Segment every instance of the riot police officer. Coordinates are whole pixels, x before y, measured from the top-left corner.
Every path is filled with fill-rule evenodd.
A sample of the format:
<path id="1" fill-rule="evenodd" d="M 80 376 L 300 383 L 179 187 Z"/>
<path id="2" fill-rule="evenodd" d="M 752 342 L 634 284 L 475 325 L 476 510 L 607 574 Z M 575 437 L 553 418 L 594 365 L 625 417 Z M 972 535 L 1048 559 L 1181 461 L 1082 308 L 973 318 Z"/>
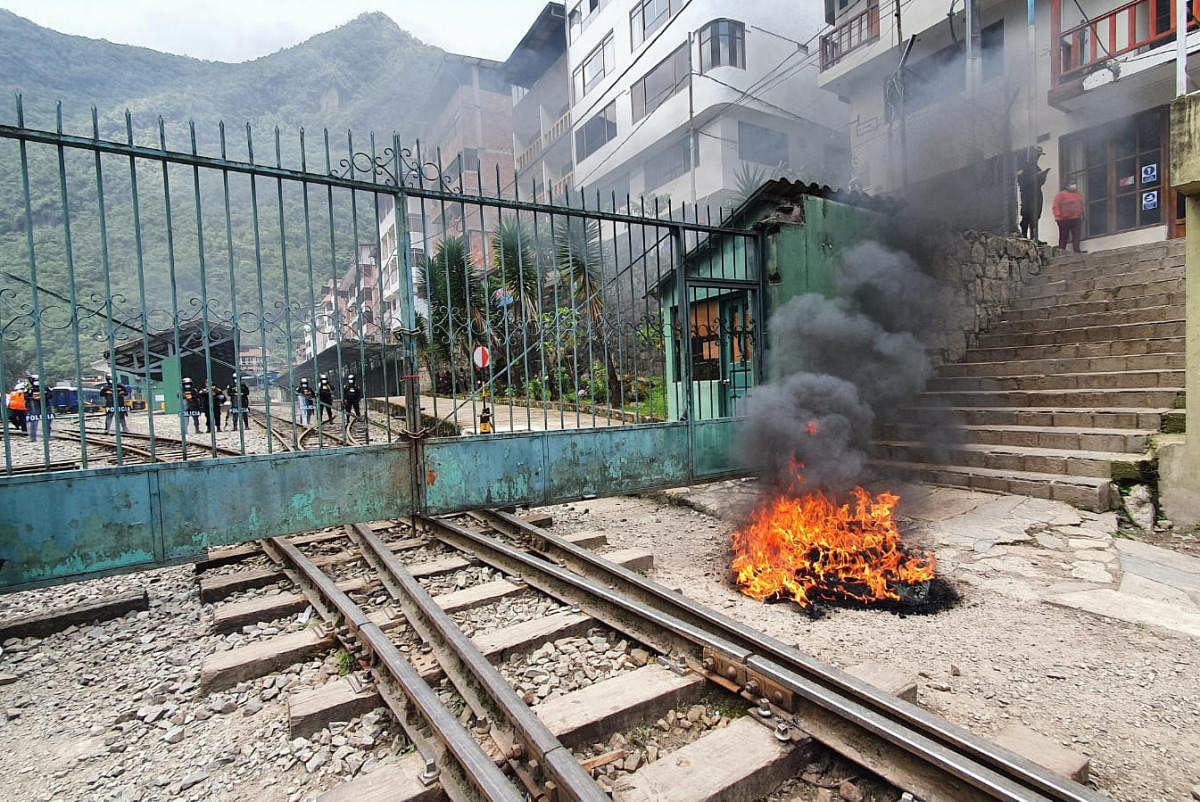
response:
<path id="1" fill-rule="evenodd" d="M 45 390 L 41 387 L 38 374 L 29 374 L 24 395 L 28 433 L 31 442 L 36 442 L 38 429 L 44 427 L 45 436 L 49 438 L 51 417 L 49 401 L 45 397 Z"/>
<path id="2" fill-rule="evenodd" d="M 310 385 L 308 378 L 302 378 L 300 382 L 300 386 L 296 389 L 296 393 L 299 398 L 300 421 L 302 426 L 308 426 L 313 423 L 313 416 L 316 400 L 316 394 Z"/>
<path id="3" fill-rule="evenodd" d="M 192 420 L 195 432 L 199 434 L 199 419 L 201 408 L 201 393 L 193 387 L 191 378 L 184 377 L 182 381 L 181 399 L 184 413 Z M 185 418 L 183 425 L 184 434 L 187 434 L 187 423 Z"/>
<path id="4" fill-rule="evenodd" d="M 360 388 L 356 383 L 354 374 L 349 374 L 345 383 L 342 389 L 342 396 L 343 410 L 348 419 L 352 412 L 355 419 L 361 418 L 360 403 L 362 395 Z"/>
<path id="5" fill-rule="evenodd" d="M 332 411 L 332 388 L 328 381 L 327 374 L 321 373 L 317 393 L 320 406 L 320 413 L 326 415 L 328 422 L 332 423 L 334 419 Z M 321 414 L 318 414 L 318 422 L 320 422 Z"/>
<path id="6" fill-rule="evenodd" d="M 221 419 L 222 407 L 226 399 L 224 389 L 219 385 L 215 383 L 209 389 L 208 397 L 205 401 L 211 400 L 211 404 L 212 414 L 215 419 L 216 427 L 216 432 L 221 432 Z M 206 421 L 206 431 L 211 432 L 212 428 L 209 416 L 209 408 L 206 402 L 203 409 L 203 413 Z"/>
<path id="7" fill-rule="evenodd" d="M 118 430 L 123 431 L 128 431 L 125 411 L 126 397 L 126 392 L 123 385 L 118 385 L 114 388 L 111 376 L 105 378 L 105 382 L 100 391 L 105 414 L 105 433 L 108 434 L 115 414 L 118 422 Z"/>

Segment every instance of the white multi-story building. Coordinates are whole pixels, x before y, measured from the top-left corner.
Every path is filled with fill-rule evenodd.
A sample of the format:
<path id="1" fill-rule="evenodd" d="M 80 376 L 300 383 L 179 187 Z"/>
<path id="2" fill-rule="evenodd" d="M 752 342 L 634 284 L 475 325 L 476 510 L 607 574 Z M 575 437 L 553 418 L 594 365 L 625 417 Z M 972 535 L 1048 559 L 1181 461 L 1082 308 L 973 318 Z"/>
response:
<path id="1" fill-rule="evenodd" d="M 717 207 L 737 200 L 753 183 L 780 175 L 842 185 L 848 174 L 845 104 L 816 86 L 816 36 L 824 25 L 819 3 L 788 0 L 570 0 L 567 4 L 568 61 L 575 190 L 584 187 L 591 198 L 598 189 L 607 206 L 615 192 L 620 207 L 627 194 Z"/>
<path id="2" fill-rule="evenodd" d="M 1035 0 L 1031 24 L 1028 0 L 960 0 L 947 8 L 947 0 L 825 0 L 830 28 L 821 36 L 819 85 L 850 100 L 850 137 L 856 184 L 872 192 L 904 191 L 921 213 L 959 223 L 1008 231 L 1017 224 L 1016 174 L 1030 148 L 1042 148 L 1040 168 L 1047 169 L 1040 226 L 1041 239 L 1058 241 L 1050 206 L 1055 192 L 1074 180 L 1087 203 L 1083 229 L 1084 248 L 1094 250 L 1183 236 L 1182 206 L 1170 188 L 1168 148 L 1170 129 L 1168 105 L 1175 95 L 1175 0 Z M 977 10 L 976 59 L 967 60 L 966 4 Z M 1200 32 L 1194 19 L 1185 45 L 1191 54 L 1200 49 Z M 906 43 L 916 37 L 902 74 L 898 69 Z M 1190 87 L 1196 87 L 1197 70 L 1191 70 Z"/>

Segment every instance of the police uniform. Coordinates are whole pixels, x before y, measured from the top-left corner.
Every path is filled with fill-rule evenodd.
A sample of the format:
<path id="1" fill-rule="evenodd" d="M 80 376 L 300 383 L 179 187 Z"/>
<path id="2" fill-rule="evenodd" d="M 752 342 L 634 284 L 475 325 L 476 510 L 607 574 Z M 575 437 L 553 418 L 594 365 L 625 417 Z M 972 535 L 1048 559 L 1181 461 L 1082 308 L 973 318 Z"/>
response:
<path id="1" fill-rule="evenodd" d="M 127 424 L 124 410 L 126 393 L 124 387 L 119 385 L 115 389 L 111 379 L 106 379 L 104 384 L 100 391 L 105 414 L 105 434 L 109 433 L 114 415 L 118 418 L 118 428 L 122 431 L 127 431 Z"/>
<path id="2" fill-rule="evenodd" d="M 209 389 L 209 395 L 211 399 L 212 407 L 212 413 L 215 418 L 216 428 L 217 433 L 221 431 L 221 409 L 226 399 L 224 391 L 220 385 L 214 384 Z M 206 422 L 206 431 L 211 431 L 208 408 L 206 403 L 204 411 Z"/>
<path id="3" fill-rule="evenodd" d="M 307 426 L 313 423 L 313 413 L 315 408 L 316 398 L 316 394 L 308 383 L 308 379 L 301 379 L 301 385 L 295 390 L 300 400 L 300 411 L 301 425 Z"/>
<path id="4" fill-rule="evenodd" d="M 360 405 L 360 401 L 362 394 L 360 389 L 356 383 L 354 375 L 350 374 L 342 389 L 343 411 L 349 416 L 352 412 L 355 418 L 361 418 Z"/>
<path id="5" fill-rule="evenodd" d="M 200 392 L 193 387 L 191 380 L 184 378 L 182 387 L 181 396 L 184 413 L 191 418 L 196 433 L 199 433 L 199 418 L 201 407 Z M 184 432 L 186 435 L 187 425 L 186 418 L 183 425 Z"/>
<path id="6" fill-rule="evenodd" d="M 39 377 L 35 375 L 30 375 L 24 394 L 28 433 L 31 442 L 36 442 L 38 430 L 44 426 L 45 436 L 49 437 L 51 416 L 44 390 L 39 383 Z"/>
<path id="7" fill-rule="evenodd" d="M 334 419 L 332 411 L 332 389 L 325 374 L 321 374 L 320 381 L 317 392 L 321 413 L 327 414 L 327 420 L 332 423 Z M 319 413 L 318 420 L 321 417 Z"/>

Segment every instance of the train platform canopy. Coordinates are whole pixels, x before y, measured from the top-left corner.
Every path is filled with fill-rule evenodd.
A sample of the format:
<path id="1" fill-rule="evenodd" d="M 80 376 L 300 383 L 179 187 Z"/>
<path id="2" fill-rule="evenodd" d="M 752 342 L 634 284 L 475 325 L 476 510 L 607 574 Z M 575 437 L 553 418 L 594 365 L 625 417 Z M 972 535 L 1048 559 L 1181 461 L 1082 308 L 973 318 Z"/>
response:
<path id="1" fill-rule="evenodd" d="M 164 381 L 164 366 L 170 365 L 166 371 L 168 382 L 178 376 L 191 377 L 194 382 L 202 383 L 207 379 L 210 362 L 213 382 L 228 384 L 235 376 L 237 357 L 234 328 L 226 325 L 209 323 L 206 337 L 203 321 L 195 320 L 183 324 L 177 329 L 168 329 L 152 332 L 123 341 L 113 349 L 115 363 L 118 369 L 135 376 L 147 376 L 154 381 Z M 107 364 L 110 356 L 106 349 L 104 359 Z"/>
<path id="2" fill-rule="evenodd" d="M 275 383 L 281 386 L 293 386 L 299 384 L 300 378 L 308 378 L 311 382 L 324 372 L 339 391 L 344 378 L 351 373 L 355 374 L 368 396 L 398 395 L 398 345 L 384 345 L 379 342 L 360 342 L 356 340 L 344 340 L 325 349 L 314 358 L 293 365 L 290 378 L 286 370 L 282 370 Z"/>

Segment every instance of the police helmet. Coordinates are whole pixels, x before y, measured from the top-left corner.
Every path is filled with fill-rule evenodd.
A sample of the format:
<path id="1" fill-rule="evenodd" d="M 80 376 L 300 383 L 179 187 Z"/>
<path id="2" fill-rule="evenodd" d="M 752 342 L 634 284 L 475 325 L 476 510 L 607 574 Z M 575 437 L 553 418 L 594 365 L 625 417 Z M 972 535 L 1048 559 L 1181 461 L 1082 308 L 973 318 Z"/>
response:
<path id="1" fill-rule="evenodd" d="M 190 385 L 193 381 L 189 378 L 185 377 L 182 381 L 183 381 L 183 384 L 188 385 Z"/>
<path id="2" fill-rule="evenodd" d="M 348 379 L 349 383 L 353 383 L 355 378 L 353 374 L 349 374 Z"/>
<path id="3" fill-rule="evenodd" d="M 306 378 L 302 378 L 299 382 L 303 385 L 307 385 L 308 383 L 308 379 Z"/>
<path id="4" fill-rule="evenodd" d="M 39 381 L 39 376 L 36 374 L 30 374 L 29 378 L 31 382 L 36 383 Z"/>

